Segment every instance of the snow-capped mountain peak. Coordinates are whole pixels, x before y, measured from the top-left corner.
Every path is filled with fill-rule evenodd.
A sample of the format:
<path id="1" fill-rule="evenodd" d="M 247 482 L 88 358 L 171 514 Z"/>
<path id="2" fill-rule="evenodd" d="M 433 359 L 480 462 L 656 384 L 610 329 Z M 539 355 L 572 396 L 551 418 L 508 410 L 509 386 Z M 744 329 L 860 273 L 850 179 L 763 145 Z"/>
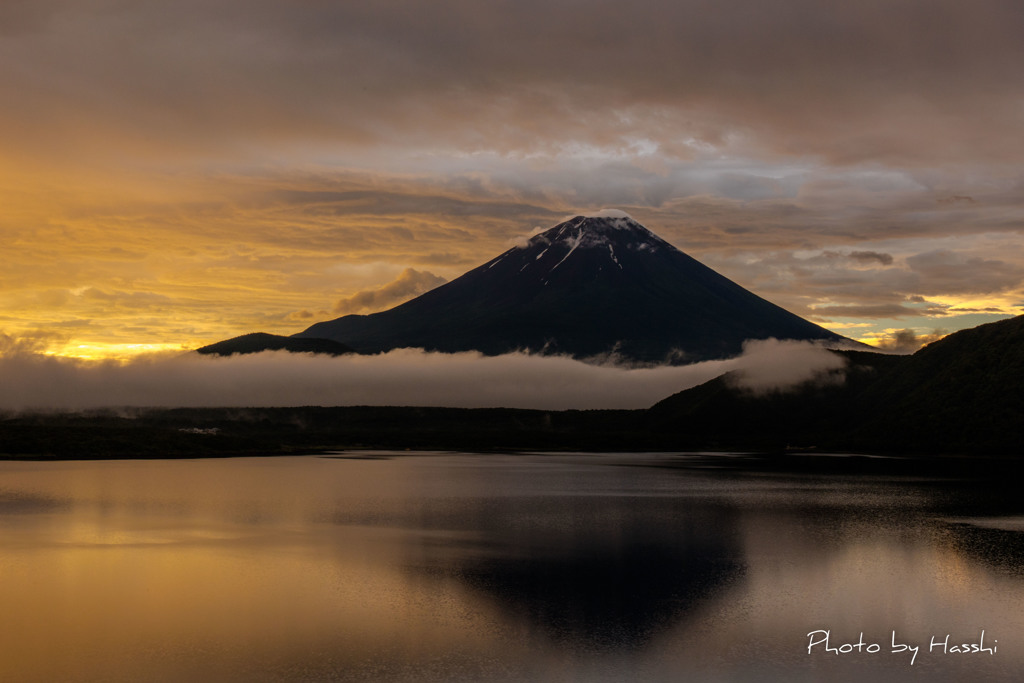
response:
<path id="1" fill-rule="evenodd" d="M 364 316 L 348 316 L 320 323 L 295 336 L 337 340 L 366 353 L 407 346 L 446 351 L 477 350 L 491 355 L 520 350 L 568 354 L 578 358 L 596 357 L 614 351 L 618 356 L 644 362 L 676 362 L 728 357 L 739 353 L 745 340 L 763 338 L 833 340 L 842 338 L 771 304 L 703 265 L 659 237 L 623 212 L 604 210 L 595 214 L 574 216 L 534 236 L 458 278 L 390 310 Z"/>
<path id="2" fill-rule="evenodd" d="M 529 241 L 528 245 L 563 243 L 571 247 L 601 247 L 609 243 L 617 243 L 627 246 L 632 243 L 636 247 L 643 243 L 647 243 L 653 246 L 662 246 L 667 244 L 639 223 L 623 212 L 602 212 L 608 215 L 577 215 L 551 228 L 532 237 Z"/>
<path id="3" fill-rule="evenodd" d="M 538 266 L 546 266 L 546 273 L 552 273 L 581 250 L 591 250 L 598 249 L 604 251 L 611 267 L 621 270 L 625 268 L 619 257 L 631 251 L 653 253 L 663 249 L 676 250 L 670 244 L 658 237 L 624 212 L 613 210 L 603 210 L 595 214 L 574 216 L 551 228 L 530 238 L 522 248 L 532 255 L 522 269 L 529 267 L 531 261 L 536 261 Z"/>

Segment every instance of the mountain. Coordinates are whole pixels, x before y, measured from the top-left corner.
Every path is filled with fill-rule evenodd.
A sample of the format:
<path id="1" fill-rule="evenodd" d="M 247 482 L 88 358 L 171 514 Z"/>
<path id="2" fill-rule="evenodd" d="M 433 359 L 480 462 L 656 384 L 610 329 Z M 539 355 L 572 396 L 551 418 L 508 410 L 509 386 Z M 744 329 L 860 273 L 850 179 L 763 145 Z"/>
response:
<path id="1" fill-rule="evenodd" d="M 807 384 L 790 391 L 756 395 L 739 390 L 727 375 L 664 399 L 649 410 L 644 425 L 653 433 L 674 435 L 673 448 L 784 448 L 788 446 L 807 446 L 844 451 L 891 451 L 905 453 L 960 453 L 1019 454 L 1024 440 L 1024 315 L 953 333 L 907 357 L 841 350 L 848 362 L 842 385 Z"/>
<path id="2" fill-rule="evenodd" d="M 594 216 L 577 216 L 535 236 L 456 279 L 392 309 L 368 315 L 349 315 L 314 325 L 294 337 L 332 339 L 364 352 L 378 352 L 403 346 L 448 352 L 475 350 L 491 355 L 522 350 L 587 358 L 613 353 L 624 359 L 643 362 L 689 362 L 737 355 L 745 339 L 777 338 L 834 342 L 849 341 L 762 299 L 695 260 L 621 212 L 604 212 Z"/>
<path id="3" fill-rule="evenodd" d="M 833 351 L 846 359 L 842 383 L 812 381 L 780 391 L 754 393 L 740 388 L 734 371 L 697 386 L 677 393 L 657 403 L 647 411 L 644 427 L 654 433 L 674 436 L 669 447 L 687 450 L 749 449 L 758 450 L 809 446 L 845 450 L 864 447 L 859 440 L 872 408 L 860 399 L 860 395 L 906 359 L 906 357 L 859 351 Z"/>
<path id="4" fill-rule="evenodd" d="M 299 338 L 282 336 L 263 333 L 251 333 L 202 347 L 196 350 L 200 354 L 227 356 L 238 354 L 248 354 L 271 350 L 286 350 L 291 352 L 342 355 L 354 353 L 352 348 L 338 342 L 326 339 Z"/>

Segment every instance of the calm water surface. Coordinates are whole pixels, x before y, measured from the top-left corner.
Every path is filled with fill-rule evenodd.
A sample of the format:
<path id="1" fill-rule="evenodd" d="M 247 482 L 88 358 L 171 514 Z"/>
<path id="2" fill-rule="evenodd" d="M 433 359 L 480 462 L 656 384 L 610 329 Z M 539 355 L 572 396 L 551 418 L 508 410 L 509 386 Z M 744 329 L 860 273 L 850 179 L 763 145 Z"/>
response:
<path id="1" fill-rule="evenodd" d="M 0 681 L 625 681 L 1015 681 L 1024 673 L 1024 508 L 1018 494 L 904 478 L 823 477 L 700 470 L 679 455 L 375 455 L 342 458 L 310 457 L 184 461 L 0 462 Z M 943 652 L 947 633 L 950 643 L 995 648 L 995 654 Z M 838 655 L 808 643 L 829 631 L 829 647 L 854 651 Z"/>

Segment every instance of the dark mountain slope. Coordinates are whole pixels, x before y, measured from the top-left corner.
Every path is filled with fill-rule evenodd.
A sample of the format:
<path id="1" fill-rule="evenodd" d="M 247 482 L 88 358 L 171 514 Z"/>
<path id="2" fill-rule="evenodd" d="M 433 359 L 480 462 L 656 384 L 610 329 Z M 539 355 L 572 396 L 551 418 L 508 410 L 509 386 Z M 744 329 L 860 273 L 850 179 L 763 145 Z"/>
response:
<path id="1" fill-rule="evenodd" d="M 251 333 L 196 349 L 198 353 L 225 356 L 237 354 L 248 354 L 271 350 L 286 350 L 291 352 L 339 355 L 354 353 L 352 348 L 333 340 L 312 338 L 299 338 L 282 336 L 263 333 Z"/>
<path id="2" fill-rule="evenodd" d="M 648 410 L 646 426 L 655 433 L 675 435 L 673 444 L 680 448 L 784 448 L 788 446 L 816 446 L 823 449 L 937 453 L 1024 453 L 1024 316 L 957 332 L 907 357 L 857 352 L 840 352 L 850 360 L 844 384 L 836 386 L 804 385 L 785 392 L 755 395 L 738 390 L 727 375 L 667 398 Z"/>
<path id="3" fill-rule="evenodd" d="M 846 443 L 858 424 L 859 396 L 888 372 L 904 361 L 905 357 L 858 351 L 834 351 L 848 359 L 843 384 L 820 384 L 812 381 L 785 391 L 756 394 L 738 388 L 732 372 L 664 399 L 649 409 L 645 424 L 652 432 L 675 435 L 677 448 L 702 449 L 726 448 L 781 449 L 788 447 L 826 446 L 834 449 Z"/>
<path id="4" fill-rule="evenodd" d="M 844 339 L 757 296 L 691 258 L 623 214 L 598 217 L 579 216 L 558 225 L 456 279 L 395 308 L 370 315 L 351 315 L 314 325 L 296 336 L 334 339 L 367 353 L 402 347 L 415 347 L 448 352 L 475 350 L 492 355 L 518 350 L 566 354 L 582 359 L 614 352 L 625 358 L 642 362 L 693 361 L 738 355 L 744 340 L 768 338 L 840 341 Z"/>
<path id="5" fill-rule="evenodd" d="M 866 411 L 870 408 L 870 420 L 866 435 L 877 439 L 885 436 L 907 448 L 920 444 L 962 450 L 969 448 L 1014 448 L 1024 454 L 1024 315 L 1014 318 L 960 331 L 921 349 L 871 385 L 859 397 Z"/>

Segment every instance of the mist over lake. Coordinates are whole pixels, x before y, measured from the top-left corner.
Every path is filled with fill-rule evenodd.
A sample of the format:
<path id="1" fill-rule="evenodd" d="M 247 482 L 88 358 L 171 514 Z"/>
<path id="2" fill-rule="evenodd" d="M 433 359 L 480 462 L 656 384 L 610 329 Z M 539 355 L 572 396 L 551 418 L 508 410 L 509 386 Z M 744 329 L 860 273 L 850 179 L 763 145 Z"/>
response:
<path id="1" fill-rule="evenodd" d="M 24 681 L 641 680 L 819 681 L 1012 680 L 1023 664 L 1024 596 L 1024 507 L 1015 492 L 988 484 L 905 477 L 790 474 L 717 467 L 732 457 L 659 454 L 474 454 L 367 452 L 328 457 L 0 463 L 0 679 Z"/>

